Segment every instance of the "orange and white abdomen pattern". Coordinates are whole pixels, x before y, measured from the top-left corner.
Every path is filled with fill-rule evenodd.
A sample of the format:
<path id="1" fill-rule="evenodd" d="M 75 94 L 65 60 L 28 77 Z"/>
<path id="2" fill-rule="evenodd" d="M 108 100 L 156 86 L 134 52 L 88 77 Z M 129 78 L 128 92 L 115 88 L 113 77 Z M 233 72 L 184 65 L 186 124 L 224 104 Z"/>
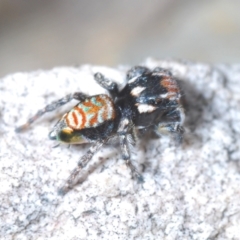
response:
<path id="1" fill-rule="evenodd" d="M 81 102 L 73 108 L 73 109 L 63 116 L 68 127 L 69 127 L 76 130 L 80 130 L 86 128 L 96 127 L 109 120 L 113 120 L 115 118 L 116 114 L 114 107 L 114 104 L 111 98 L 107 95 L 95 95 L 84 100 L 86 101 Z"/>

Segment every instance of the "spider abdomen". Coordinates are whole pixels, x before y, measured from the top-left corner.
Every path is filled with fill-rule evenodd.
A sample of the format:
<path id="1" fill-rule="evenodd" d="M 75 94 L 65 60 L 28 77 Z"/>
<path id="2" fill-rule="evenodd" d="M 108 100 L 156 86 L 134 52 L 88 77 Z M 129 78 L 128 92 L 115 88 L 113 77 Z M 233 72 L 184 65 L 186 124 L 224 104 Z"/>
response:
<path id="1" fill-rule="evenodd" d="M 114 103 L 108 95 L 97 95 L 88 98 L 78 104 L 63 117 L 65 119 L 66 123 L 67 126 L 75 130 L 80 130 L 82 129 L 96 127 L 102 124 L 106 121 L 113 120 L 116 116 L 116 112 L 114 107 Z"/>

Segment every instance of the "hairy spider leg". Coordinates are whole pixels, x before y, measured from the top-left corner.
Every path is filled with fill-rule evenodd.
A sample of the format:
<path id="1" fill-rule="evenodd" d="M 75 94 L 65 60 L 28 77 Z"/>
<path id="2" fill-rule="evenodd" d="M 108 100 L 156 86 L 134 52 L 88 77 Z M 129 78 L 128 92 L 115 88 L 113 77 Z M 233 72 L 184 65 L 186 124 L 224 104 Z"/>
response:
<path id="1" fill-rule="evenodd" d="M 114 98 L 118 95 L 119 91 L 118 86 L 115 82 L 109 79 L 107 79 L 104 75 L 99 72 L 98 72 L 94 74 L 94 78 L 95 80 L 100 86 L 109 91 L 109 92 Z"/>
<path id="2" fill-rule="evenodd" d="M 131 142 L 128 140 L 133 139 L 134 141 L 135 136 L 133 136 L 133 132 L 135 132 L 131 129 L 129 129 L 129 126 L 133 126 L 132 125 L 129 119 L 125 118 L 123 118 L 120 123 L 120 126 L 118 132 L 117 132 L 119 137 L 121 150 L 122 150 L 122 156 L 123 160 L 125 160 L 127 165 L 130 169 L 133 177 L 136 178 L 137 178 L 138 182 L 142 182 L 144 181 L 142 175 L 140 174 L 132 163 L 131 161 L 130 148 Z M 130 135 L 131 137 L 128 136 Z M 129 132 L 130 130 L 130 134 Z"/>
<path id="3" fill-rule="evenodd" d="M 108 138 L 97 141 L 93 144 L 86 153 L 81 158 L 78 163 L 78 166 L 74 169 L 64 185 L 58 190 L 59 195 L 64 195 L 76 185 L 78 184 L 80 179 L 79 176 L 79 175 L 83 168 L 85 168 L 88 163 L 92 158 L 95 153 L 110 139 Z"/>
<path id="4" fill-rule="evenodd" d="M 128 71 L 126 75 L 128 81 L 131 80 L 129 81 L 134 81 L 135 79 L 136 78 L 142 75 L 143 74 L 150 72 L 150 71 L 147 67 L 141 66 L 136 66 L 134 67 L 133 67 L 129 70 Z"/>
<path id="5" fill-rule="evenodd" d="M 183 125 L 184 119 L 184 115 L 185 117 L 184 111 L 182 107 L 179 107 L 176 109 L 168 115 L 169 120 L 171 121 L 166 122 L 161 122 L 156 126 L 155 131 L 158 135 L 164 134 L 165 135 L 170 135 L 174 136 L 174 137 L 177 142 L 177 143 L 181 143 L 182 141 L 184 130 Z M 175 120 L 173 121 L 170 120 Z"/>
<path id="6" fill-rule="evenodd" d="M 159 67 L 155 67 L 157 68 L 154 68 L 152 72 L 155 73 L 162 73 L 164 75 L 173 77 L 172 76 L 172 72 L 170 70 Z"/>
<path id="7" fill-rule="evenodd" d="M 16 128 L 15 131 L 18 132 L 24 131 L 26 129 L 35 121 L 47 112 L 49 112 L 53 111 L 69 102 L 74 99 L 79 101 L 83 101 L 86 99 L 87 95 L 80 92 L 74 92 L 76 93 L 69 94 L 62 98 L 49 104 L 42 109 L 37 112 L 34 116 L 29 119 L 28 119 L 26 123 Z"/>

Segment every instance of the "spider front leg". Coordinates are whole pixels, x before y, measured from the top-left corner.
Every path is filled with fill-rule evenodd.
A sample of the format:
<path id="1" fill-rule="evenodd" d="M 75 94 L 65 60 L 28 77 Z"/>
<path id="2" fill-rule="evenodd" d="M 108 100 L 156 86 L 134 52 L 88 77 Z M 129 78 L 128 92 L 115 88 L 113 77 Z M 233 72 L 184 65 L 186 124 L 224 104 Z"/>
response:
<path id="1" fill-rule="evenodd" d="M 94 145 L 92 145 L 85 155 L 83 155 L 78 163 L 78 166 L 74 169 L 64 185 L 58 190 L 59 195 L 64 195 L 76 185 L 81 182 L 80 181 L 79 175 L 83 168 L 85 168 L 89 162 L 92 158 L 95 153 L 109 140 L 107 139 L 96 141 Z"/>
<path id="2" fill-rule="evenodd" d="M 135 66 L 131 68 L 127 73 L 127 79 L 128 81 L 131 80 L 133 81 L 134 79 L 135 78 L 147 73 L 151 71 L 146 67 L 142 66 Z"/>
<path id="3" fill-rule="evenodd" d="M 60 99 L 51 103 L 40 110 L 24 124 L 23 125 L 16 128 L 15 131 L 18 132 L 24 131 L 26 129 L 35 121 L 47 112 L 49 112 L 53 111 L 69 102 L 74 99 L 78 100 L 79 101 L 84 101 L 86 98 L 88 96 L 80 92 L 76 92 L 72 94 L 69 94 L 63 98 Z"/>
<path id="4" fill-rule="evenodd" d="M 172 111 L 170 111 L 167 115 L 166 121 L 158 123 L 155 128 L 155 132 L 159 135 L 169 135 L 173 136 L 177 143 L 181 143 L 183 138 L 184 131 L 183 124 L 185 117 L 184 111 L 182 107 L 181 106 Z"/>
<path id="5" fill-rule="evenodd" d="M 173 77 L 172 76 L 172 72 L 168 69 L 163 68 L 159 67 L 155 67 L 157 68 L 154 68 L 153 73 L 158 73 L 164 75 Z"/>
<path id="6" fill-rule="evenodd" d="M 127 166 L 131 169 L 132 176 L 135 178 L 137 178 L 138 182 L 142 182 L 144 181 L 142 175 L 140 174 L 132 163 L 131 161 L 130 146 L 131 144 L 130 139 L 134 139 L 135 136 L 132 136 L 134 131 L 133 131 L 131 127 L 130 132 L 132 133 L 128 134 L 130 125 L 132 127 L 133 127 L 129 120 L 125 118 L 126 119 L 121 120 L 120 125 L 118 132 L 118 137 L 119 135 L 121 149 L 122 153 L 122 157 L 126 162 Z"/>
<path id="7" fill-rule="evenodd" d="M 105 89 L 109 91 L 110 94 L 115 98 L 119 92 L 118 85 L 114 82 L 109 79 L 107 79 L 104 75 L 99 72 L 98 72 L 94 74 L 94 78 L 97 83 Z"/>
<path id="8" fill-rule="evenodd" d="M 180 144 L 182 142 L 184 130 L 183 126 L 178 122 L 172 122 L 168 123 L 159 123 L 156 127 L 155 132 L 159 135 L 169 135 L 173 136 L 176 142 L 176 143 Z"/>

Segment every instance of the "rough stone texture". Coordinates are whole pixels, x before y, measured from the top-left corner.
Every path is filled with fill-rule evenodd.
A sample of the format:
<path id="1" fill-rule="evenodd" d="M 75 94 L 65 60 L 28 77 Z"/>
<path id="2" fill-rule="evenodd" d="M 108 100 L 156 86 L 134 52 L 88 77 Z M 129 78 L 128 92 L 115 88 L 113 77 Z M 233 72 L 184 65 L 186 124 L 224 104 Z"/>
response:
<path id="1" fill-rule="evenodd" d="M 135 150 L 133 158 L 136 166 L 143 171 L 145 183 L 141 185 L 132 180 L 129 171 L 121 157 L 118 144 L 105 146 L 95 155 L 85 182 L 77 186 L 64 197 L 57 196 L 57 191 L 89 146 L 73 146 L 69 148 L 63 145 L 53 149 L 54 143 L 47 138 L 49 130 L 65 110 L 76 103 L 69 104 L 56 112 L 46 115 L 39 120 L 26 132 L 18 134 L 13 131 L 15 127 L 23 123 L 39 109 L 54 100 L 58 99 L 71 92 L 80 91 L 91 94 L 105 92 L 93 81 L 93 73 L 98 71 L 124 85 L 124 75 L 126 68 L 113 69 L 86 65 L 79 68 L 64 67 L 51 70 L 12 74 L 0 80 L 0 168 L 1 195 L 0 210 L 0 239 L 149 239 L 239 239 L 240 233 L 240 163 L 240 64 L 211 66 L 204 64 L 181 61 L 158 61 L 151 58 L 142 63 L 152 68 L 158 66 L 169 68 L 180 81 L 184 94 L 184 102 L 186 110 L 185 136 L 182 146 L 177 146 L 168 138 L 141 140 Z"/>

